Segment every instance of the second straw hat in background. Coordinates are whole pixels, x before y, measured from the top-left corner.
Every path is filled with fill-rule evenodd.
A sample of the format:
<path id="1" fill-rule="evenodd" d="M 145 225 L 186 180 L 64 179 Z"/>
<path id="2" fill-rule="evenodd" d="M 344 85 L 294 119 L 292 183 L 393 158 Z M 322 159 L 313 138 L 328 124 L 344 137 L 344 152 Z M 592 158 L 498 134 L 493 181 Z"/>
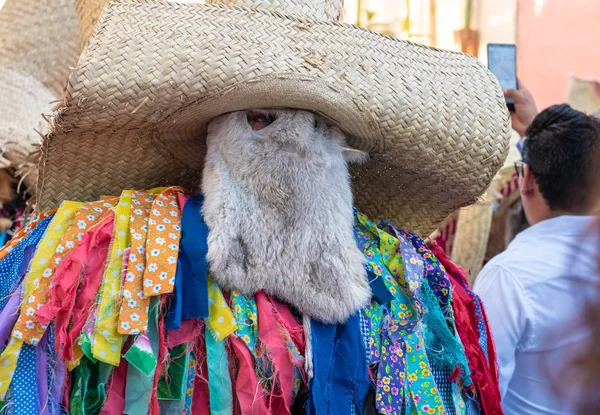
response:
<path id="1" fill-rule="evenodd" d="M 35 170 L 35 165 L 26 159 L 27 154 L 35 148 L 35 144 L 41 142 L 41 138 L 35 130 L 47 128 L 41 114 L 48 114 L 53 102 L 63 97 L 70 69 L 76 65 L 80 50 L 77 42 L 79 33 L 73 0 L 7 0 L 0 10 L 0 109 L 0 150 L 7 159 L 2 167 L 23 167 Z M 26 179 L 30 191 L 35 190 L 36 171 L 28 174 Z"/>
<path id="2" fill-rule="evenodd" d="M 496 79 L 475 59 L 466 55 L 424 47 L 336 22 L 340 15 L 342 1 L 320 0 L 287 1 L 281 0 L 243 1 L 235 1 L 250 7 L 242 8 L 219 4 L 193 4 L 122 1 L 106 5 L 84 53 L 71 76 L 65 101 L 57 108 L 53 131 L 46 141 L 38 194 L 41 209 L 53 208 L 64 199 L 92 200 L 103 194 L 119 194 L 123 188 L 147 188 L 174 184 L 190 187 L 200 183 L 204 155 L 206 126 L 215 116 L 228 112 L 253 108 L 285 107 L 312 110 L 332 120 L 348 134 L 350 146 L 369 152 L 370 162 L 352 169 L 356 207 L 372 217 L 387 217 L 407 229 L 427 236 L 449 212 L 474 202 L 485 190 L 506 157 L 510 131 L 504 97 Z"/>

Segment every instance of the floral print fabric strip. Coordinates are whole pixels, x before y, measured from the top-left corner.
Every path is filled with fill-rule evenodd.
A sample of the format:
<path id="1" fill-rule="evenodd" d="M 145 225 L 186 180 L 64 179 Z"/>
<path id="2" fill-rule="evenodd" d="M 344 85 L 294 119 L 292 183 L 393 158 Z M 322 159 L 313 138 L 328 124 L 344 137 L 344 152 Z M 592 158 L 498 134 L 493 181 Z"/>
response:
<path id="1" fill-rule="evenodd" d="M 370 270 L 378 277 L 382 278 L 386 286 L 394 298 L 389 304 L 380 305 L 373 301 L 364 311 L 371 324 L 371 336 L 369 340 L 372 363 L 379 363 L 376 388 L 376 405 L 379 413 L 386 415 L 393 414 L 404 414 L 407 408 L 411 408 L 408 413 L 429 414 L 445 414 L 445 409 L 434 379 L 426 354 L 422 331 L 422 317 L 426 311 L 420 298 L 420 291 L 424 280 L 423 261 L 414 248 L 404 237 L 398 238 L 377 226 L 366 217 L 355 210 L 356 219 L 354 232 L 358 247 L 362 250 Z"/>
<path id="2" fill-rule="evenodd" d="M 65 250 L 60 243 L 63 239 L 62 237 L 66 229 L 70 228 L 72 221 L 82 204 L 75 202 L 64 202 L 58 210 L 48 228 L 44 237 L 38 246 L 38 250 L 33 258 L 30 270 L 26 277 L 25 290 L 19 318 L 13 330 L 13 336 L 24 341 L 29 344 L 37 345 L 47 327 L 38 322 L 34 314 L 45 302 L 46 292 L 51 283 L 54 270 L 62 258 L 52 256 Z"/>
<path id="3" fill-rule="evenodd" d="M 47 325 L 42 325 L 37 319 L 34 314 L 38 307 L 33 304 L 46 304 L 48 292 L 57 267 L 67 256 L 81 239 L 86 231 L 92 227 L 106 211 L 114 206 L 118 198 L 113 198 L 101 201 L 85 204 L 81 204 L 74 202 L 66 202 L 61 209 L 65 214 L 71 210 L 76 213 L 74 218 L 65 228 L 49 229 L 49 233 L 54 232 L 57 237 L 66 229 L 51 259 L 43 271 L 42 275 L 28 280 L 31 285 L 29 295 L 29 306 L 22 307 L 20 316 L 15 328 L 23 334 L 23 339 L 27 344 L 37 345 L 44 333 Z M 33 324 L 26 324 L 29 320 Z M 51 244 L 50 240 L 45 244 Z"/>
<path id="4" fill-rule="evenodd" d="M 140 334 L 148 331 L 148 316 L 149 298 L 144 294 L 143 277 L 146 266 L 146 245 L 148 230 L 148 221 L 154 200 L 154 195 L 145 192 L 133 191 L 132 196 L 132 205 L 130 217 L 130 225 L 131 243 L 126 275 L 123 283 L 122 298 L 118 328 L 120 334 Z"/>
<path id="5" fill-rule="evenodd" d="M 150 297 L 173 292 L 181 232 L 181 209 L 178 203 L 177 192 L 186 193 L 185 189 L 177 187 L 171 187 L 162 192 L 153 202 L 148 221 L 148 228 L 146 248 L 146 266 L 143 277 L 144 283 L 144 296 Z"/>

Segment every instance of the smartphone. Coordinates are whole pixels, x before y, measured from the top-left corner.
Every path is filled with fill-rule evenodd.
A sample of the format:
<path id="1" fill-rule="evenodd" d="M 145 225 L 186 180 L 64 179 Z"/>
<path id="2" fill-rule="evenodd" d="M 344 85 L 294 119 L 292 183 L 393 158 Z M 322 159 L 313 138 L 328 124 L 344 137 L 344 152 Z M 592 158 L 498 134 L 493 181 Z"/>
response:
<path id="1" fill-rule="evenodd" d="M 498 78 L 500 84 L 503 89 L 517 89 L 516 52 L 516 45 L 512 44 L 503 44 L 491 43 L 487 45 L 488 67 L 491 72 Z M 510 98 L 506 98 L 506 102 L 508 107 L 511 112 L 514 112 L 514 101 Z"/>

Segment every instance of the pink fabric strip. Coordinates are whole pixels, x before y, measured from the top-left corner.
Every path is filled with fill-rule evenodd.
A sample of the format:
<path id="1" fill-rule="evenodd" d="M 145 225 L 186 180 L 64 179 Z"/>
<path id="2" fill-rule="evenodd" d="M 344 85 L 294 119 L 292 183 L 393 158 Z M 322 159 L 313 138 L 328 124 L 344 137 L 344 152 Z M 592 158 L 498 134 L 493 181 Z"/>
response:
<path id="1" fill-rule="evenodd" d="M 118 367 L 114 369 L 108 386 L 107 397 L 99 415 L 122 415 L 125 408 L 125 400 L 126 384 L 128 361 L 122 358 Z"/>
<path id="2" fill-rule="evenodd" d="M 80 276 L 84 268 L 86 260 L 92 248 L 92 243 L 98 241 L 97 234 L 101 231 L 105 231 L 105 226 L 99 226 L 86 233 L 80 244 L 57 266 L 53 281 L 53 286 L 50 291 L 48 297 L 48 302 L 44 305 L 36 312 L 36 316 L 42 324 L 47 324 L 56 317 L 56 327 L 57 333 L 55 343 L 56 350 L 60 350 L 64 342 L 68 336 L 66 331 L 76 302 L 77 290 Z"/>
<path id="3" fill-rule="evenodd" d="M 295 368 L 291 360 L 290 354 L 282 338 L 280 325 L 276 317 L 276 311 L 272 304 L 264 293 L 260 292 L 255 295 L 258 313 L 258 318 L 260 322 L 258 336 L 267 353 L 267 357 L 273 362 L 275 372 L 274 375 L 279 381 L 279 386 L 281 391 L 281 395 L 271 395 L 270 401 L 272 413 L 277 413 L 290 415 L 290 411 L 293 401 L 293 380 Z"/>
<path id="4" fill-rule="evenodd" d="M 73 312 L 72 316 L 71 331 L 67 334 L 63 331 L 60 332 L 60 340 L 64 345 L 62 353 L 63 358 L 69 361 L 73 359 L 73 344 L 77 341 L 86 322 L 90 311 L 94 304 L 96 299 L 96 295 L 102 282 L 103 273 L 109 251 L 114 223 L 114 216 L 111 211 L 111 215 L 104 225 L 100 226 L 92 232 L 89 250 L 87 253 L 87 258 L 81 258 L 82 261 L 86 261 L 84 274 Z"/>
<path id="5" fill-rule="evenodd" d="M 180 329 L 167 331 L 167 348 L 172 349 L 182 344 L 190 342 L 194 339 L 198 337 L 202 329 L 201 323 L 199 319 L 192 319 L 188 320 L 182 320 Z"/>
<path id="6" fill-rule="evenodd" d="M 230 341 L 239 362 L 239 368 L 235 385 L 235 394 L 239 403 L 242 415 L 265 415 L 271 413 L 265 400 L 266 393 L 259 384 L 255 371 L 254 359 L 244 342 L 235 336 L 230 336 Z"/>
<path id="7" fill-rule="evenodd" d="M 152 392 L 151 393 L 151 398 L 149 415 L 160 415 L 160 410 L 157 393 L 157 387 L 169 353 L 167 347 L 166 338 L 165 321 L 163 312 L 164 310 L 168 295 L 162 295 L 161 297 L 158 320 L 159 344 L 158 364 L 155 370 L 155 374 Z"/>

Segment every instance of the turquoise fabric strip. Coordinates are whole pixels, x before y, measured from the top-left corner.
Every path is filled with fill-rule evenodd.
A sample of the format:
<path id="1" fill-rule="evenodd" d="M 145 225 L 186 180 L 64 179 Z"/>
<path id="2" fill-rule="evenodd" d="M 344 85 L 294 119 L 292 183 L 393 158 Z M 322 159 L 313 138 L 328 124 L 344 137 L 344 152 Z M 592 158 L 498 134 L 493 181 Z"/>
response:
<path id="1" fill-rule="evenodd" d="M 227 352 L 224 341 L 217 341 L 211 334 L 207 332 L 206 339 L 207 361 L 211 415 L 231 415 L 233 406 L 231 379 L 228 368 L 228 359 Z"/>

